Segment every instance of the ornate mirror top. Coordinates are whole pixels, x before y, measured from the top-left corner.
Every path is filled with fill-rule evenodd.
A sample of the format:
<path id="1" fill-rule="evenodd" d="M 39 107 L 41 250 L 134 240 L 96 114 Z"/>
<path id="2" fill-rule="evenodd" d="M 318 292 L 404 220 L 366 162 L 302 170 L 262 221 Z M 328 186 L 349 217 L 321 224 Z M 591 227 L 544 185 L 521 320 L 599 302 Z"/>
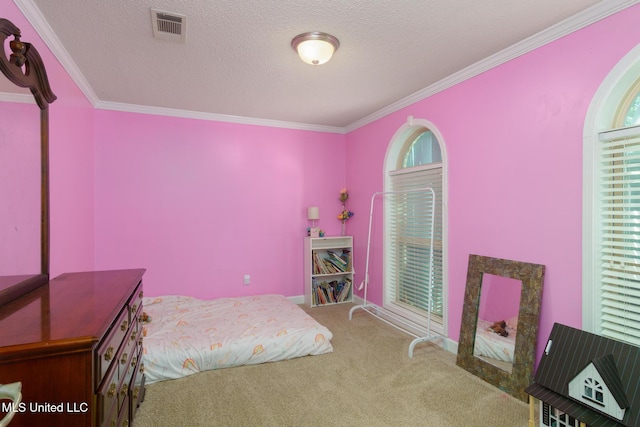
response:
<path id="1" fill-rule="evenodd" d="M 29 88 L 41 110 L 46 109 L 50 103 L 56 100 L 55 94 L 51 91 L 44 65 L 40 56 L 36 49 L 29 43 L 20 41 L 21 34 L 19 29 L 12 23 L 6 19 L 0 18 L 0 41 L 3 47 L 7 38 L 13 36 L 9 43 L 12 52 L 7 59 L 6 51 L 0 57 L 0 70 L 11 82 L 20 87 Z"/>

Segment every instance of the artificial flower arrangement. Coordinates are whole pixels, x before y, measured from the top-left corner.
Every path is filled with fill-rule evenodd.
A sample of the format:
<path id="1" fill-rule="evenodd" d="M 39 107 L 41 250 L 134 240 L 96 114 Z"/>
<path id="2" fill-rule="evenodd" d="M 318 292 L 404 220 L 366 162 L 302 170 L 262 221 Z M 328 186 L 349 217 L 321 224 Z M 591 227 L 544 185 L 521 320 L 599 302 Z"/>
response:
<path id="1" fill-rule="evenodd" d="M 345 221 L 352 217 L 354 214 L 352 211 L 344 210 L 338 215 L 338 219 Z"/>
<path id="2" fill-rule="evenodd" d="M 341 201 L 342 205 L 342 212 L 336 217 L 340 220 L 344 222 L 343 223 L 354 215 L 354 213 L 353 212 L 346 209 L 346 201 L 348 200 L 349 196 L 348 192 L 346 188 L 344 188 L 340 190 L 339 200 Z"/>

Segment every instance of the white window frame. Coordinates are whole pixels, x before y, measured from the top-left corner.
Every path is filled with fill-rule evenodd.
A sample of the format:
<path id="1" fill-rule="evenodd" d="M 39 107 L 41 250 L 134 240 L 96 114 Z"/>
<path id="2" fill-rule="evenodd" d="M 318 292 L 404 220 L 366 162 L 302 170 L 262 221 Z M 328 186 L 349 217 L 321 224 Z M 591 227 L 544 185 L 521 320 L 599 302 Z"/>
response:
<path id="1" fill-rule="evenodd" d="M 599 197 L 596 198 L 601 180 L 600 171 L 601 146 L 600 142 L 600 133 L 612 129 L 621 103 L 640 75 L 640 44 L 627 54 L 612 70 L 603 81 L 592 100 L 586 117 L 583 132 L 583 228 L 582 239 L 583 245 L 582 268 L 582 330 L 601 335 L 603 330 L 601 302 L 602 296 L 602 279 L 600 259 L 600 250 L 603 240 L 600 228 L 599 214 L 601 207 Z"/>
<path id="2" fill-rule="evenodd" d="M 434 134 L 440 145 L 442 172 L 442 298 L 443 310 L 441 323 L 431 321 L 430 326 L 431 331 L 446 337 L 448 333 L 448 265 L 447 256 L 448 250 L 447 215 L 447 162 L 446 151 L 443 137 L 432 123 L 424 119 L 415 119 L 410 116 L 405 124 L 398 129 L 392 138 L 386 153 L 383 169 L 384 189 L 388 192 L 391 188 L 391 179 L 390 172 L 396 169 L 408 138 L 421 128 L 428 129 Z M 384 296 L 383 308 L 402 317 L 416 326 L 416 330 L 424 333 L 425 317 L 407 309 L 390 304 L 384 291 Z M 390 258 L 386 253 L 389 239 L 386 226 L 383 238 L 383 245 L 385 249 L 384 260 L 384 281 L 387 282 L 389 273 L 391 269 L 389 264 Z M 383 223 L 386 224 L 388 214 L 384 213 Z M 424 165 L 426 169 L 434 166 Z"/>
<path id="3" fill-rule="evenodd" d="M 549 406 L 549 425 L 552 426 L 554 425 L 558 427 L 577 427 L 580 425 L 580 421 L 572 417 L 558 409 L 552 406 Z"/>

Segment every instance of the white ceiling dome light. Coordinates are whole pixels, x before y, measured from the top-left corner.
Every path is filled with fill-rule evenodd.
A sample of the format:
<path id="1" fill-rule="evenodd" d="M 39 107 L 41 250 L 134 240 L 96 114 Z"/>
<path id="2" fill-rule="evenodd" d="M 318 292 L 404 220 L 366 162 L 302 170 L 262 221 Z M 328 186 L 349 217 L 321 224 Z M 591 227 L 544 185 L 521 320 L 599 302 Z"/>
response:
<path id="1" fill-rule="evenodd" d="M 291 43 L 292 48 L 296 51 L 302 60 L 306 63 L 313 65 L 318 65 L 323 64 L 330 60 L 333 54 L 338 48 L 340 44 L 337 38 L 329 34 L 321 32 L 307 32 L 294 37 Z"/>

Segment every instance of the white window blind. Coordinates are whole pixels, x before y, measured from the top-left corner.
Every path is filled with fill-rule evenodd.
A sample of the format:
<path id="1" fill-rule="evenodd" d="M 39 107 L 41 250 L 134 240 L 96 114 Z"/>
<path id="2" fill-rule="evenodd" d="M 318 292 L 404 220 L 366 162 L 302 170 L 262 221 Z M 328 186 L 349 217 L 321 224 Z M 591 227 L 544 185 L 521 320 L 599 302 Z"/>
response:
<path id="1" fill-rule="evenodd" d="M 638 345 L 640 345 L 640 126 L 600 133 L 600 233 L 601 238 L 600 251 L 600 335 Z"/>
<path id="2" fill-rule="evenodd" d="M 385 307 L 395 312 L 404 311 L 420 316 L 426 316 L 431 302 L 431 321 L 442 326 L 443 307 L 442 204 L 442 165 L 438 163 L 418 167 L 402 169 L 390 172 L 391 192 L 403 192 L 431 186 L 435 193 L 435 208 L 432 212 L 432 196 L 430 192 L 423 192 L 392 194 L 385 201 L 385 211 L 388 216 L 387 245 L 387 278 L 385 292 Z M 431 239 L 433 239 L 433 278 L 430 302 L 429 297 L 430 249 Z M 431 218 L 435 214 L 433 231 L 431 227 Z"/>

